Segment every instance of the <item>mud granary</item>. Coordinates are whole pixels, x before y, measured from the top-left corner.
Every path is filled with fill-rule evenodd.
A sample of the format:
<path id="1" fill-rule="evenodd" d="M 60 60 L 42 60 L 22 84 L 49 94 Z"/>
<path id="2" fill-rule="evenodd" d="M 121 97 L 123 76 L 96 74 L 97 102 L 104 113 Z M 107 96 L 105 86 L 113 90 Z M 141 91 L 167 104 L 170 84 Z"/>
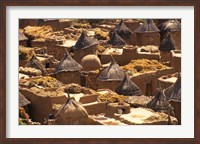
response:
<path id="1" fill-rule="evenodd" d="M 139 124 L 158 125 L 181 124 L 181 24 L 181 20 L 173 19 L 20 19 L 19 22 L 19 115 L 19 124 L 42 125 L 135 125 Z"/>

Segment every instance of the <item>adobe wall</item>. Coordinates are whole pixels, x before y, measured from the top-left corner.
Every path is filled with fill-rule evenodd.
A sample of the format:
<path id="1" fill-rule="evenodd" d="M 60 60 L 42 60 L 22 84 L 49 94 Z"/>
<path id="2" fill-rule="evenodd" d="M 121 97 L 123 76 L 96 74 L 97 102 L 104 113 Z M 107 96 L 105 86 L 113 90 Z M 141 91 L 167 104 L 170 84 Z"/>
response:
<path id="1" fill-rule="evenodd" d="M 171 57 L 172 53 L 169 51 L 170 52 L 160 51 L 161 60 L 162 62 L 166 62 L 171 61 Z"/>
<path id="2" fill-rule="evenodd" d="M 171 106 L 172 105 L 174 109 L 175 117 L 177 118 L 178 122 L 178 124 L 181 124 L 181 102 L 176 102 L 170 101 Z"/>
<path id="3" fill-rule="evenodd" d="M 166 69 L 158 71 L 150 72 L 142 74 L 136 75 L 132 77 L 131 78 L 131 79 L 141 90 L 144 95 L 148 96 L 152 96 L 157 94 L 158 80 L 158 78 L 164 75 L 168 74 L 172 74 L 174 71 L 174 69 L 172 68 L 168 69 Z"/>
<path id="4" fill-rule="evenodd" d="M 133 46 L 137 45 L 137 38 L 136 33 L 133 33 L 129 38 L 125 39 L 124 39 L 127 44 L 129 45 L 133 45 Z"/>
<path id="5" fill-rule="evenodd" d="M 97 90 L 98 89 L 98 85 L 97 82 L 96 82 L 99 75 L 99 73 L 97 72 L 88 72 L 88 75 L 86 77 L 86 81 L 85 86 L 92 89 Z"/>
<path id="6" fill-rule="evenodd" d="M 172 36 L 175 41 L 176 49 L 181 50 L 181 31 L 172 31 L 171 34 Z"/>
<path id="7" fill-rule="evenodd" d="M 76 72 L 61 72 L 55 75 L 55 78 L 62 82 L 64 84 L 66 84 L 75 83 L 80 85 L 80 72 L 78 71 L 74 71 Z"/>
<path id="8" fill-rule="evenodd" d="M 101 81 L 97 79 L 98 90 L 99 89 L 111 89 L 109 90 L 115 91 L 116 87 L 118 86 L 121 81 Z"/>
<path id="9" fill-rule="evenodd" d="M 42 123 L 44 122 L 44 118 L 47 118 L 49 114 L 54 113 L 54 111 L 52 107 L 52 102 L 56 102 L 63 103 L 61 102 L 65 103 L 66 96 L 63 96 L 51 99 L 53 98 L 49 97 L 45 97 L 39 96 L 29 91 L 24 89 L 25 90 L 20 90 L 20 91 L 31 103 L 31 105 L 29 111 L 30 112 L 29 114 L 32 120 L 38 122 Z"/>
<path id="10" fill-rule="evenodd" d="M 169 81 L 165 81 L 161 78 L 159 78 L 158 80 L 158 84 L 159 82 L 162 89 L 166 89 L 167 88 L 173 84 L 175 83 Z"/>
<path id="11" fill-rule="evenodd" d="M 176 72 L 180 72 L 181 70 L 181 57 L 171 56 L 171 66 L 174 67 L 174 71 Z"/>
<path id="12" fill-rule="evenodd" d="M 19 43 L 19 45 L 21 45 L 25 47 L 27 47 L 27 40 L 20 40 Z"/>
<path id="13" fill-rule="evenodd" d="M 49 55 L 53 55 L 55 59 L 59 60 L 59 61 L 63 59 L 66 53 L 65 49 L 66 48 L 58 45 L 50 45 L 52 46 L 47 46 L 47 54 Z"/>
<path id="14" fill-rule="evenodd" d="M 35 40 L 31 40 L 31 47 L 45 47 L 45 41 L 43 40 L 44 41 L 40 40 L 42 41 Z"/>
<path id="15" fill-rule="evenodd" d="M 96 52 L 97 46 L 98 45 L 95 45 L 84 49 L 80 49 L 74 50 L 74 59 L 79 63 L 81 63 L 82 58 L 87 55 L 92 54 L 97 55 L 97 50 Z"/>
<path id="16" fill-rule="evenodd" d="M 105 113 L 106 105 L 106 103 L 104 102 L 98 102 L 94 103 L 91 103 L 83 104 L 84 109 L 85 108 L 89 115 L 95 115 L 103 113 Z"/>
<path id="17" fill-rule="evenodd" d="M 160 44 L 160 34 L 159 32 L 155 32 L 153 33 L 139 33 L 135 34 L 137 35 L 137 45 L 140 46 L 152 45 L 159 46 Z"/>

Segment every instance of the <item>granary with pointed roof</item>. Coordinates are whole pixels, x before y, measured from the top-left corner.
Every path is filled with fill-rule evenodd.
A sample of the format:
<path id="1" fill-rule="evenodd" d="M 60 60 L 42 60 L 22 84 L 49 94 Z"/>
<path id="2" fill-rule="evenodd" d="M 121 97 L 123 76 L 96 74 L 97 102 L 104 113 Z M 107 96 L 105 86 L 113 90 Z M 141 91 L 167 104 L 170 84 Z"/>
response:
<path id="1" fill-rule="evenodd" d="M 177 119 L 179 124 L 181 124 L 181 76 L 179 73 L 179 76 L 175 83 L 167 88 L 163 90 L 163 93 L 165 97 L 174 108 L 175 116 Z"/>
<path id="2" fill-rule="evenodd" d="M 124 22 L 124 20 L 121 20 L 118 25 L 116 25 L 114 29 L 109 32 L 110 39 L 112 38 L 115 33 L 121 37 L 127 44 L 131 44 L 135 45 L 135 38 L 133 36 L 133 32 L 128 28 Z"/>
<path id="3" fill-rule="evenodd" d="M 67 51 L 65 56 L 60 62 L 57 66 L 54 73 L 56 78 L 60 81 L 65 84 L 74 83 L 80 84 L 80 72 L 82 68 L 82 66 L 73 59 Z"/>
<path id="4" fill-rule="evenodd" d="M 147 102 L 147 107 L 154 110 L 154 111 L 158 112 L 162 112 L 167 114 L 170 113 L 170 115 L 174 116 L 172 115 L 174 115 L 174 111 L 173 111 L 174 109 L 169 103 L 165 97 L 164 96 L 162 91 L 160 91 L 148 104 Z"/>
<path id="5" fill-rule="evenodd" d="M 114 31 L 112 35 L 110 35 L 110 41 L 109 39 L 108 44 L 111 44 L 113 46 L 121 47 L 126 45 L 127 43 Z"/>
<path id="6" fill-rule="evenodd" d="M 117 93 L 120 95 L 129 96 L 140 96 L 142 93 L 138 86 L 130 79 L 128 75 L 125 74 L 125 76 L 123 80 L 118 86 L 115 91 Z"/>
<path id="7" fill-rule="evenodd" d="M 74 59 L 79 63 L 80 63 L 83 57 L 89 54 L 93 54 L 96 55 L 97 53 L 97 49 L 98 41 L 95 39 L 88 36 L 87 35 L 85 31 L 83 31 L 81 35 L 77 41 L 74 47 L 73 46 L 74 54 Z"/>
<path id="8" fill-rule="evenodd" d="M 103 88 L 107 88 L 113 90 L 114 92 L 116 88 L 123 79 L 124 79 L 125 73 L 122 68 L 118 65 L 114 59 L 111 60 L 113 61 L 111 61 L 109 66 L 105 68 L 100 72 L 97 80 L 98 84 L 98 88 L 100 89 Z"/>
<path id="9" fill-rule="evenodd" d="M 85 108 L 78 102 L 75 99 L 68 97 L 68 99 L 66 103 L 66 104 L 63 105 L 59 111 L 60 112 L 56 115 L 55 124 L 64 125 L 87 125 L 88 123 L 88 114 Z"/>
<path id="10" fill-rule="evenodd" d="M 160 31 L 154 23 L 152 19 L 145 19 L 147 20 L 143 23 L 145 24 L 140 25 L 135 31 L 137 38 L 137 45 L 139 46 L 154 45 L 159 46 L 160 42 L 160 33 L 159 33 Z"/>
<path id="11" fill-rule="evenodd" d="M 180 51 L 181 47 L 181 23 L 176 19 L 171 19 L 169 20 L 164 22 L 158 25 L 159 31 L 160 29 L 161 40 L 165 38 L 167 33 L 167 32 L 171 32 L 171 34 L 176 43 L 176 49 L 179 49 Z"/>
<path id="12" fill-rule="evenodd" d="M 170 62 L 172 57 L 172 53 L 171 51 L 176 49 L 175 41 L 172 36 L 170 32 L 168 32 L 166 37 L 162 40 L 159 47 L 160 53 L 161 58 L 163 62 Z"/>
<path id="13" fill-rule="evenodd" d="M 28 39 L 20 29 L 19 32 L 19 36 L 18 34 L 19 40 L 19 45 L 21 45 L 25 47 L 27 47 L 27 43 Z"/>
<path id="14" fill-rule="evenodd" d="M 30 67 L 38 69 L 42 72 L 42 75 L 47 75 L 47 73 L 46 68 L 45 68 L 43 63 L 37 59 L 37 58 L 34 54 L 31 59 L 29 59 L 31 60 L 27 62 L 25 66 L 26 67 Z"/>

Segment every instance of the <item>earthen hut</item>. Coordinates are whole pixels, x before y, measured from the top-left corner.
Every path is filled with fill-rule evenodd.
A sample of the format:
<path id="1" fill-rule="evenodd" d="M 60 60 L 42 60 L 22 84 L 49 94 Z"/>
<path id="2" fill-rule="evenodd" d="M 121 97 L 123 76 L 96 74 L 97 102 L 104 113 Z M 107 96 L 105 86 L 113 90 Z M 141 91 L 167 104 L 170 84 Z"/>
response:
<path id="1" fill-rule="evenodd" d="M 168 34 L 161 42 L 159 47 L 161 58 L 163 62 L 166 62 L 171 60 L 171 50 L 173 50 L 177 47 L 175 45 L 175 41 L 169 32 Z"/>
<path id="2" fill-rule="evenodd" d="M 177 20 L 172 19 L 170 20 L 169 20 L 159 25 L 158 27 L 160 30 L 161 40 L 165 38 L 166 32 L 169 31 L 171 32 L 172 36 L 176 43 L 176 49 L 181 49 L 181 23 Z"/>
<path id="3" fill-rule="evenodd" d="M 152 19 L 147 19 L 145 23 L 139 27 L 135 31 L 137 38 L 137 45 L 139 46 L 154 45 L 159 46 L 160 42 L 160 37 L 159 30 L 155 24 L 154 24 Z"/>
<path id="4" fill-rule="evenodd" d="M 55 119 L 55 124 L 60 125 L 84 125 L 88 124 L 88 114 L 84 107 L 79 103 L 72 98 L 69 98 L 66 103 L 61 109 L 57 116 L 56 121 Z"/>
<path id="5" fill-rule="evenodd" d="M 179 76 L 179 77 L 175 83 L 166 89 L 163 90 L 164 95 L 165 97 L 170 103 L 174 108 L 175 115 L 177 119 L 179 124 L 181 124 L 181 76 Z"/>
<path id="6" fill-rule="evenodd" d="M 116 88 L 119 84 L 124 78 L 125 74 L 122 68 L 119 67 L 119 66 L 114 59 L 113 59 L 108 67 L 104 69 L 101 71 L 97 80 L 98 86 L 99 89 L 103 88 L 107 88 L 113 90 L 114 92 Z"/>
<path id="7" fill-rule="evenodd" d="M 73 48 L 74 52 L 74 59 L 78 62 L 80 63 L 83 57 L 89 54 L 93 54 L 96 55 L 97 53 L 97 49 L 98 41 L 95 39 L 91 38 L 87 36 L 85 31 L 83 31 L 81 35 Z"/>
<path id="8" fill-rule="evenodd" d="M 54 73 L 56 78 L 60 81 L 65 84 L 74 83 L 80 84 L 80 71 L 82 68 L 82 66 L 73 59 L 68 52 L 67 52 L 65 56 L 61 61 L 56 68 L 55 72 Z"/>
<path id="9" fill-rule="evenodd" d="M 43 64 L 41 63 L 43 62 L 41 62 L 37 59 L 35 55 L 33 55 L 29 62 L 26 63 L 25 67 L 30 67 L 38 69 L 42 72 L 42 75 L 47 75 L 47 72 Z"/>
<path id="10" fill-rule="evenodd" d="M 110 41 L 109 39 L 108 44 L 111 44 L 113 46 L 121 47 L 127 44 L 118 34 L 114 31 L 112 35 L 110 35 Z"/>
<path id="11" fill-rule="evenodd" d="M 19 45 L 21 45 L 27 47 L 28 38 L 25 36 L 23 32 L 19 31 Z"/>
<path id="12" fill-rule="evenodd" d="M 119 94 L 119 95 L 132 96 L 140 96 L 142 93 L 138 86 L 130 79 L 128 75 L 125 75 L 124 79 L 123 80 L 116 89 L 115 92 Z"/>

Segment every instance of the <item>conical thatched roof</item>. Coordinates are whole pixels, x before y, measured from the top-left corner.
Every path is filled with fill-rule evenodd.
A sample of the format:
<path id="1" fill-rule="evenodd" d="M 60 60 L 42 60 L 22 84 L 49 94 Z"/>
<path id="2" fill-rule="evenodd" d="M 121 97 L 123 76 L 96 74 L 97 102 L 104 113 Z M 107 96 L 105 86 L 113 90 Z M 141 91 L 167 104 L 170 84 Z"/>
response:
<path id="1" fill-rule="evenodd" d="M 56 74 L 64 71 L 67 72 L 80 71 L 82 68 L 82 66 L 78 63 L 70 56 L 68 52 L 67 52 L 65 56 L 61 61 L 56 68 L 55 73 Z"/>
<path id="2" fill-rule="evenodd" d="M 125 75 L 125 74 L 122 68 L 119 67 L 119 66 L 114 59 L 113 59 L 108 67 L 103 70 L 100 74 L 98 78 L 99 80 L 104 81 L 122 81 Z"/>
<path id="3" fill-rule="evenodd" d="M 37 59 L 35 55 L 34 54 L 28 63 L 27 61 L 27 65 L 26 63 L 25 67 L 30 67 L 35 68 L 41 70 L 42 74 L 42 75 L 46 75 L 47 73 L 46 69 L 45 68 L 42 63 L 43 62 L 41 62 Z"/>
<path id="4" fill-rule="evenodd" d="M 25 95 L 22 95 L 19 91 L 19 106 L 22 107 L 27 105 L 31 103 L 23 96 Z"/>
<path id="5" fill-rule="evenodd" d="M 165 96 L 167 100 L 172 101 L 182 102 L 181 101 L 181 76 L 179 76 L 179 77 L 175 83 L 171 86 L 164 90 L 163 89 L 164 96 Z"/>
<path id="6" fill-rule="evenodd" d="M 159 30 L 155 24 L 154 24 L 152 19 L 147 19 L 145 23 L 137 28 L 135 31 L 137 33 L 148 33 L 159 32 Z"/>
<path id="7" fill-rule="evenodd" d="M 19 41 L 28 40 L 28 38 L 24 35 L 25 34 L 20 31 L 19 32 Z"/>
<path id="8" fill-rule="evenodd" d="M 83 49 L 88 48 L 94 45 L 97 45 L 98 43 L 99 42 L 95 39 L 91 38 L 87 36 L 85 31 L 83 31 L 81 35 L 77 41 L 74 47 L 74 49 Z"/>
<path id="9" fill-rule="evenodd" d="M 173 110 L 173 107 L 172 107 L 164 96 L 162 92 L 160 91 L 147 105 L 147 107 L 152 109 L 157 112 L 163 112 L 168 113 L 168 112 Z"/>
<path id="10" fill-rule="evenodd" d="M 142 93 L 138 86 L 128 77 L 130 76 L 125 75 L 124 79 L 123 80 L 116 89 L 115 92 L 121 95 L 130 96 L 140 96 Z"/>
<path id="11" fill-rule="evenodd" d="M 175 42 L 175 41 L 172 37 L 169 31 L 167 35 L 161 42 L 159 48 L 160 51 L 168 51 L 175 50 L 176 47 Z"/>
<path id="12" fill-rule="evenodd" d="M 125 39 L 130 37 L 133 33 L 125 24 L 123 21 L 122 19 L 119 24 L 114 28 L 115 29 L 110 32 L 110 38 L 114 33 L 115 31 L 121 38 Z"/>
<path id="13" fill-rule="evenodd" d="M 108 44 L 112 44 L 114 46 L 123 46 L 127 44 L 118 34 L 114 31 L 112 35 L 110 35 L 110 41 L 109 39 Z"/>
<path id="14" fill-rule="evenodd" d="M 164 31 L 181 31 L 181 24 L 178 20 L 174 19 L 176 20 L 172 19 L 170 20 L 169 20 L 159 25 L 158 27 L 161 32 Z"/>
<path id="15" fill-rule="evenodd" d="M 67 100 L 67 102 L 62 108 L 59 112 L 55 121 L 55 123 L 60 125 L 64 125 L 69 124 L 67 125 L 83 124 L 87 124 L 88 120 L 88 114 L 84 107 L 79 103 L 74 100 L 74 99 L 71 98 Z"/>

